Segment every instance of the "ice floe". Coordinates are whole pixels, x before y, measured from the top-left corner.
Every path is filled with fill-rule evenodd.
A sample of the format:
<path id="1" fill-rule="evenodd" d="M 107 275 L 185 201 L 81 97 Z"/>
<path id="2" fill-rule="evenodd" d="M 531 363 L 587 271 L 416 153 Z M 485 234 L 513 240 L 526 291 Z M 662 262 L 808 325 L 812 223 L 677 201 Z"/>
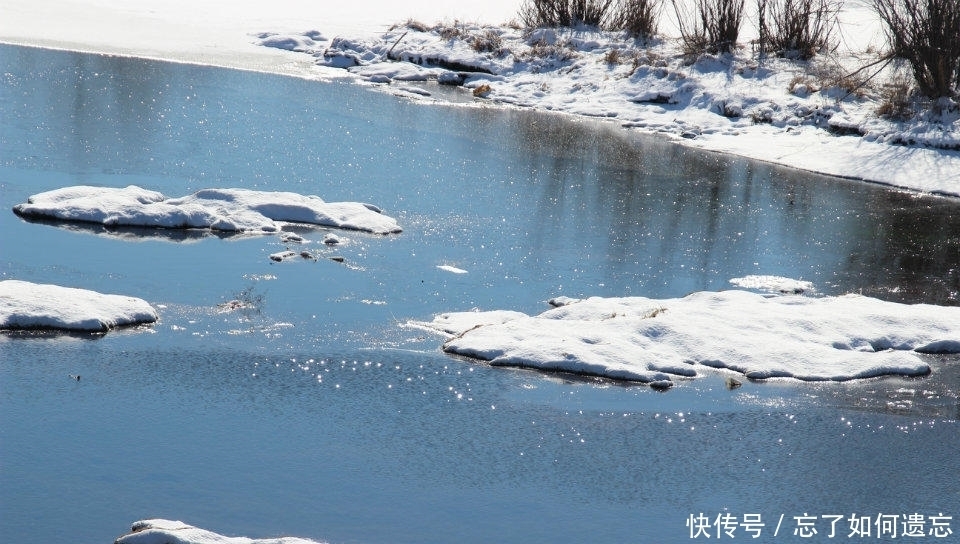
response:
<path id="1" fill-rule="evenodd" d="M 252 233 L 275 233 L 280 231 L 283 223 L 303 223 L 363 231 L 379 234 L 398 233 L 402 230 L 395 219 L 386 215 L 375 205 L 356 202 L 327 202 L 316 196 L 287 192 L 274 192 L 239 189 L 205 189 L 184 197 L 169 198 L 159 192 L 131 185 L 123 188 L 75 186 L 48 191 L 30 196 L 27 202 L 16 205 L 13 212 L 23 217 L 98 224 L 110 227 L 145 227 L 169 229 L 207 229 L 218 231 Z"/>
<path id="2" fill-rule="evenodd" d="M 0 330 L 12 330 L 31 329 L 103 332 L 116 327 L 157 322 L 158 315 L 155 309 L 145 301 L 138 298 L 113 294 L 104 294 L 89 290 L 15 280 L 0 281 Z"/>
<path id="3" fill-rule="evenodd" d="M 789 294 L 811 294 L 815 293 L 815 288 L 812 282 L 778 276 L 768 275 L 750 275 L 742 277 L 729 279 L 730 283 L 743 289 L 757 290 L 774 293 Z"/>
<path id="4" fill-rule="evenodd" d="M 182 522 L 162 519 L 140 520 L 132 524 L 130 532 L 117 538 L 114 544 L 257 544 L 321 544 L 315 541 L 294 537 L 283 537 L 259 539 L 244 537 L 229 537 L 189 525 Z"/>
<path id="5" fill-rule="evenodd" d="M 469 271 L 452 265 L 448 265 L 437 265 L 436 267 L 437 269 L 456 274 L 465 274 Z"/>
<path id="6" fill-rule="evenodd" d="M 410 325 L 438 331 L 448 337 L 442 348 L 447 352 L 485 361 L 496 366 L 526 367 L 648 383 L 660 387 L 669 387 L 676 377 L 695 377 L 708 367 L 738 372 L 751 379 L 790 378 L 807 381 L 841 381 L 887 375 L 922 376 L 932 371 L 919 353 L 960 353 L 960 307 L 900 304 L 854 294 L 828 297 L 772 296 L 740 290 L 697 292 L 682 298 L 654 299 L 641 297 L 569 299 L 552 299 L 553 308 L 535 316 L 509 311 L 479 311 L 443 313 L 428 322 L 414 321 Z"/>

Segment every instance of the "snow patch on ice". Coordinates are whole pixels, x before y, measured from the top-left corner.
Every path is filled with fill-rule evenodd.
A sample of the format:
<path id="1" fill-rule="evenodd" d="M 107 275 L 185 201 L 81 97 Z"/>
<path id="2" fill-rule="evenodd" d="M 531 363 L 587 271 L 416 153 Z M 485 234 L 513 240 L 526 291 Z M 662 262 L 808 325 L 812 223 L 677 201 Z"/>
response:
<path id="1" fill-rule="evenodd" d="M 738 290 L 697 293 L 681 298 L 657 300 L 641 297 L 570 299 L 554 299 L 554 308 L 534 316 L 508 311 L 444 313 L 427 322 L 411 322 L 416 326 L 435 330 L 447 336 L 444 351 L 486 361 L 493 365 L 535 368 L 658 384 L 670 384 L 675 376 L 695 376 L 705 367 L 733 370 L 753 379 L 784 377 L 807 381 L 841 381 L 887 375 L 920 376 L 930 373 L 930 367 L 916 352 L 960 352 L 960 308 L 928 305 L 904 305 L 857 295 L 831 297 L 769 296 Z"/>
<path id="2" fill-rule="evenodd" d="M 327 202 L 316 196 L 307 196 L 289 192 L 271 192 L 240 189 L 205 189 L 181 198 L 168 198 L 163 194 L 131 185 L 124 188 L 77 186 L 62 188 L 30 196 L 27 202 L 14 206 L 14 212 L 23 217 L 95 223 L 110 227 L 144 227 L 174 229 L 209 229 L 219 231 L 253 233 L 275 233 L 281 230 L 281 223 L 303 223 L 364 231 L 380 234 L 398 233 L 402 230 L 394 219 L 381 213 L 378 207 L 360 202 Z"/>
<path id="3" fill-rule="evenodd" d="M 812 282 L 778 276 L 768 275 L 750 275 L 742 277 L 729 279 L 730 283 L 741 288 L 783 294 L 811 294 L 815 293 L 815 288 Z"/>
<path id="4" fill-rule="evenodd" d="M 0 330 L 12 330 L 33 329 L 102 332 L 118 327 L 156 322 L 158 318 L 156 310 L 142 299 L 114 294 L 104 294 L 89 290 L 15 280 L 0 281 Z"/>
<path id="5" fill-rule="evenodd" d="M 315 541 L 294 537 L 285 537 L 262 539 L 255 539 L 244 537 L 229 537 L 189 525 L 182 522 L 161 519 L 140 520 L 132 524 L 131 532 L 121 536 L 115 540 L 115 544 L 262 544 L 320 544 Z"/>

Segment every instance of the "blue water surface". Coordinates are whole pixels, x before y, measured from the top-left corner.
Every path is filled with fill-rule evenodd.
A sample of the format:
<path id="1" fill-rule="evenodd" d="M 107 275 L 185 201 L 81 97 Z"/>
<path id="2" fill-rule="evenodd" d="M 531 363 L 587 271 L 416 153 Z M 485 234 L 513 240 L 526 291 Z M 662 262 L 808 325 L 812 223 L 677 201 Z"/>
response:
<path id="1" fill-rule="evenodd" d="M 442 354 L 440 337 L 403 325 L 445 311 L 505 309 L 539 313 L 555 295 L 679 297 L 697 290 L 730 289 L 730 277 L 769 273 L 812 281 L 821 295 L 855 291 L 901 302 L 960 304 L 960 202 L 696 152 L 604 123 L 481 105 L 453 106 L 423 103 L 349 84 L 116 57 L 0 45 L 0 279 L 22 279 L 139 296 L 158 308 L 162 319 L 153 326 L 95 335 L 0 335 L 0 535 L 7 542 L 110 542 L 140 518 L 176 519 L 225 534 L 258 537 L 293 535 L 336 543 L 679 542 L 694 540 L 690 521 L 758 514 L 765 526 L 757 539 L 735 524 L 736 540 L 802 541 L 797 518 L 815 517 L 820 539 L 850 540 L 850 518 L 911 515 L 960 516 L 959 360 L 930 356 L 933 374 L 920 379 L 888 378 L 837 384 L 750 382 L 728 391 L 721 372 L 708 371 L 665 392 L 616 382 L 498 368 Z M 343 243 L 330 248 L 321 242 L 330 229 L 300 228 L 303 244 L 284 242 L 277 236 L 233 236 L 25 222 L 9 210 L 39 191 L 81 184 L 117 187 L 135 184 L 177 197 L 209 186 L 280 190 L 374 203 L 399 220 L 405 232 L 391 237 L 336 230 Z M 274 263 L 267 256 L 288 247 L 317 257 Z M 467 274 L 451 274 L 439 265 L 461 267 Z"/>

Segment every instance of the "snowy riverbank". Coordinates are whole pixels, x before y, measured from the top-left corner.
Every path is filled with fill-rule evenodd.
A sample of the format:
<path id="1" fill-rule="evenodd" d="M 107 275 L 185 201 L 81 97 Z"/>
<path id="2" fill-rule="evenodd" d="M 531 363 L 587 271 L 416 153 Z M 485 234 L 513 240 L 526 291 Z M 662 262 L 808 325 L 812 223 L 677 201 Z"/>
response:
<path id="1" fill-rule="evenodd" d="M 683 55 L 677 39 L 658 39 L 646 45 L 619 33 L 582 29 L 542 29 L 530 31 L 511 27 L 453 24 L 426 25 L 410 21 L 373 38 L 353 38 L 326 34 L 320 30 L 289 34 L 267 32 L 259 35 L 259 44 L 314 57 L 318 65 L 344 69 L 355 77 L 417 100 L 433 96 L 429 83 L 461 87 L 463 97 L 479 102 L 608 119 L 630 129 L 663 135 L 685 145 L 750 158 L 829 175 L 874 182 L 921 192 L 960 196 L 960 112 L 924 113 L 902 122 L 878 114 L 884 102 L 882 79 L 859 86 L 856 78 L 846 76 L 867 56 L 848 51 L 846 58 L 823 57 L 806 62 L 774 58 L 758 59 L 747 46 L 734 55 L 705 55 L 695 59 Z"/>

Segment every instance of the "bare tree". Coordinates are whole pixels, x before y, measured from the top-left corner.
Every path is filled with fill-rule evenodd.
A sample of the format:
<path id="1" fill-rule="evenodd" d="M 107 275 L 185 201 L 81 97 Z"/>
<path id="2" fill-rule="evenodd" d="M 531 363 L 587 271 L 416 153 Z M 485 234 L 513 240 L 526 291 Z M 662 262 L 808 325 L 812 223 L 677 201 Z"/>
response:
<path id="1" fill-rule="evenodd" d="M 885 25 L 892 56 L 903 58 L 910 64 L 919 91 L 929 98 L 956 97 L 960 92 L 960 17 L 960 0 L 873 0 L 873 6 Z"/>

